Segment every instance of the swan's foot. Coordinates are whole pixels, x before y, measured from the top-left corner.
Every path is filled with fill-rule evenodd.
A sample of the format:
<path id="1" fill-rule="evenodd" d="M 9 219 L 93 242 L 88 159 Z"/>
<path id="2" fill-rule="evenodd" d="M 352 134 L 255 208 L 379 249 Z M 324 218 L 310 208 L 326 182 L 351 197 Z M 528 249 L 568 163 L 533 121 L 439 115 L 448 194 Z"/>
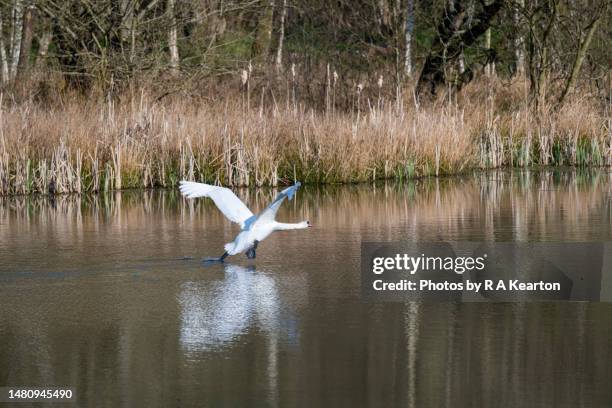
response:
<path id="1" fill-rule="evenodd" d="M 255 259 L 256 257 L 256 251 L 254 247 L 251 247 L 246 253 L 247 258 L 250 259 Z"/>
<path id="2" fill-rule="evenodd" d="M 225 258 L 229 255 L 227 251 L 222 255 L 222 256 L 217 258 L 213 257 L 206 258 L 204 261 L 205 262 L 218 262 L 223 263 Z"/>
<path id="3" fill-rule="evenodd" d="M 256 250 L 259 242 L 257 241 L 255 241 L 253 247 L 250 248 L 246 253 L 247 258 L 250 259 L 255 259 L 256 257 Z"/>

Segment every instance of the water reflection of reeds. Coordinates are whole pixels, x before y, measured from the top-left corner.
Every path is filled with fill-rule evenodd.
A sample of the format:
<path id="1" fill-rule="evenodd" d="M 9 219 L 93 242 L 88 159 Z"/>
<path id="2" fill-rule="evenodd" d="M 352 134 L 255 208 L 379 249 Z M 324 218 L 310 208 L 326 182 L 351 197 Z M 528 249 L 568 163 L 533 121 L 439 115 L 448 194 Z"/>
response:
<path id="1" fill-rule="evenodd" d="M 93 405 L 102 389 L 118 390 L 111 405 L 155 404 L 174 405 L 178 397 L 206 405 L 249 405 L 255 399 L 277 405 L 342 406 L 455 406 L 457 401 L 469 401 L 475 406 L 605 406 L 612 396 L 606 380 L 612 375 L 609 349 L 610 307 L 604 304 L 365 304 L 359 297 L 357 263 L 360 240 L 469 240 L 610 240 L 612 233 L 609 172 L 483 172 L 458 178 L 421 179 L 402 184 L 306 187 L 278 215 L 285 220 L 310 219 L 316 227 L 307 240 L 303 234 L 288 234 L 265 241 L 263 267 L 253 271 L 229 265 L 229 270 L 204 270 L 199 263 L 178 263 L 177 242 L 203 241 L 212 230 L 221 242 L 232 238 L 236 231 L 208 200 L 184 200 L 174 191 L 127 192 L 94 196 L 20 197 L 0 198 L 0 260 L 4 268 L 31 268 L 42 257 L 39 277 L 54 267 L 46 261 L 93 269 L 82 256 L 110 258 L 132 252 L 160 256 L 154 263 L 121 261 L 115 270 L 105 264 L 80 280 L 30 280 L 21 286 L 8 280 L 0 298 L 0 377 L 19 383 L 28 380 L 48 384 L 76 384 L 86 405 Z M 263 208 L 275 196 L 275 189 L 237 191 L 255 212 Z"/>
<path id="2" fill-rule="evenodd" d="M 607 236 L 612 208 L 612 190 L 609 173 L 598 171 L 552 171 L 488 172 L 458 178 L 420 179 L 403 183 L 345 186 L 307 187 L 302 190 L 297 200 L 289 203 L 281 210 L 280 217 L 307 219 L 331 232 L 338 229 L 375 229 L 380 233 L 368 239 L 398 238 L 393 226 L 402 225 L 409 239 L 455 239 L 482 238 L 498 240 L 561 239 L 581 240 Z M 102 224 L 111 224 L 120 229 L 152 222 L 151 215 L 156 223 L 174 223 L 177 212 L 186 229 L 196 217 L 200 223 L 224 224 L 223 217 L 209 200 L 183 200 L 176 191 L 149 190 L 140 192 L 129 192 L 94 195 L 76 195 L 0 197 L 0 225 L 4 225 L 0 234 L 10 231 L 24 233 L 33 228 L 53 227 L 58 239 L 79 237 L 84 227 L 97 232 Z M 236 192 L 255 212 L 262 210 L 276 195 L 275 189 L 241 189 Z M 60 232 L 69 233 L 64 238 Z"/>

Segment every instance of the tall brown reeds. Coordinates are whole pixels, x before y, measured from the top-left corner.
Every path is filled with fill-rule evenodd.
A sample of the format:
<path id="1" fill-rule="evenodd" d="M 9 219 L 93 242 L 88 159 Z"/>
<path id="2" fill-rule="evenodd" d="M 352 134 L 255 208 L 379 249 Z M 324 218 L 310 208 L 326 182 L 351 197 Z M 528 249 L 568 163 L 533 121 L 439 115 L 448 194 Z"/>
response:
<path id="1" fill-rule="evenodd" d="M 516 85 L 516 92 L 502 86 L 486 91 L 483 86 L 472 84 L 462 92 L 461 97 L 452 96 L 427 105 L 415 103 L 410 91 L 399 108 L 395 100 L 385 101 L 382 80 L 372 83 L 372 91 L 360 84 L 353 112 L 336 109 L 336 71 L 330 68 L 334 76 L 328 82 L 322 109 L 310 108 L 298 100 L 293 82 L 286 105 L 273 98 L 268 102 L 262 89 L 260 106 L 252 106 L 250 77 L 243 74 L 243 94 L 196 100 L 166 99 L 158 102 L 143 91 L 131 97 L 88 100 L 82 97 L 65 97 L 62 102 L 52 106 L 38 102 L 2 103 L 0 114 L 0 194 L 22 194 L 48 191 L 50 184 L 59 193 L 174 186 L 183 178 L 228 185 L 275 185 L 296 179 L 315 183 L 356 182 L 382 178 L 405 178 L 456 173 L 473 167 L 492 168 L 507 166 L 552 165 L 612 165 L 612 132 L 609 119 L 603 111 L 587 100 L 579 100 L 567 104 L 559 111 L 541 108 L 537 116 L 522 97 L 521 85 Z"/>

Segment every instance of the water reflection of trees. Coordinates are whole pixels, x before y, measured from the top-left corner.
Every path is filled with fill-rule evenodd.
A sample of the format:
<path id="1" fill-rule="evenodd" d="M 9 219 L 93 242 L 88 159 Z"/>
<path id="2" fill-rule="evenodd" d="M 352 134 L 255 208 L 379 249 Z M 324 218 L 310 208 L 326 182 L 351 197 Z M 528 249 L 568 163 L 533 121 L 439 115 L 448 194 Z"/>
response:
<path id="1" fill-rule="evenodd" d="M 596 406 L 612 397 L 604 382 L 610 375 L 609 341 L 610 307 L 603 304 L 363 304 L 359 297 L 358 253 L 361 240 L 419 239 L 424 240 L 609 240 L 611 236 L 612 191 L 609 173 L 593 171 L 491 172 L 457 178 L 423 179 L 400 184 L 377 184 L 373 186 L 305 187 L 295 200 L 282 207 L 279 217 L 286 219 L 310 219 L 315 226 L 307 242 L 301 234 L 286 234 L 266 241 L 267 254 L 306 263 L 283 275 L 230 266 L 216 279 L 183 279 L 174 292 L 165 287 L 152 290 L 155 304 L 144 298 L 143 305 L 161 315 L 175 313 L 177 327 L 166 327 L 165 335 L 178 333 L 177 339 L 146 341 L 151 334 L 138 325 L 143 315 L 106 302 L 95 309 L 76 310 L 68 303 L 61 311 L 103 316 L 101 327 L 92 327 L 90 335 L 70 331 L 73 337 L 89 339 L 67 350 L 76 354 L 70 366 L 93 382 L 128 383 L 135 372 L 173 370 L 202 378 L 200 400 L 213 403 L 212 395 L 232 401 L 236 390 L 264 390 L 270 404 L 297 405 L 306 394 L 310 405 L 358 405 L 453 406 L 455 401 L 470 401 L 479 406 L 539 406 L 552 401 L 557 406 Z M 57 196 L 53 207 L 46 197 L 0 197 L 0 259 L 17 262 L 37 241 L 85 253 L 89 250 L 79 242 L 93 239 L 97 245 L 109 240 L 133 246 L 135 238 L 152 234 L 152 252 L 176 256 L 177 240 L 203 242 L 208 229 L 220 234 L 219 243 L 231 239 L 236 231 L 208 201 L 184 201 L 176 192 L 150 191 L 92 196 Z M 9 318 L 10 308 L 0 311 L 0 322 L 13 322 L 0 328 L 0 336 L 22 360 L 48 362 L 61 348 L 47 322 L 63 319 L 53 311 L 42 311 L 35 300 L 18 310 L 19 321 Z M 119 305 L 139 296 L 138 289 L 118 285 L 107 288 L 86 288 L 86 297 L 105 299 L 105 294 Z M 273 198 L 275 190 L 239 190 L 239 195 L 257 212 Z M 118 380 L 108 380 L 97 355 L 105 350 L 122 362 Z M 31 369 L 27 374 L 51 383 L 57 374 Z M 43 333 L 33 344 L 37 352 L 18 343 L 36 331 Z M 165 381 L 184 391 L 188 386 L 166 377 Z M 3 303 L 15 306 L 24 303 L 14 296 Z M 149 382 L 161 381 L 155 374 L 143 374 Z M 227 388 L 238 376 L 244 384 Z M 282 304 L 292 312 L 289 325 Z M 300 347 L 291 346 L 299 330 Z M 0 361 L 11 361 L 0 350 Z M 286 286 L 282 279 L 300 284 Z M 162 351 L 159 361 L 150 358 Z M 136 397 L 140 390 L 125 392 Z"/>
<path id="2" fill-rule="evenodd" d="M 599 221 L 609 221 L 612 210 L 612 185 L 609 172 L 593 170 L 563 171 L 555 170 L 544 171 L 486 172 L 466 177 L 416 179 L 402 183 L 344 186 L 304 187 L 297 199 L 282 208 L 279 216 L 303 217 L 329 230 L 352 228 L 378 231 L 379 238 L 393 237 L 393 226 L 402 225 L 413 239 L 452 238 L 459 239 L 474 238 L 506 240 L 517 239 L 586 239 L 608 233 L 608 225 Z M 56 196 L 52 207 L 47 196 L 0 197 L 0 223 L 26 229 L 34 225 L 68 228 L 67 232 L 79 232 L 85 222 L 94 227 L 109 222 L 120 225 L 147 221 L 152 213 L 162 218 L 156 221 L 165 222 L 169 216 L 175 223 L 175 212 L 179 213 L 182 220 L 190 220 L 197 216 L 199 222 L 217 224 L 224 219 L 209 200 L 184 200 L 174 191 L 149 190 L 142 192 L 129 192 L 82 196 L 74 195 Z M 275 197 L 276 189 L 241 189 L 236 192 L 256 212 L 264 208 Z"/>

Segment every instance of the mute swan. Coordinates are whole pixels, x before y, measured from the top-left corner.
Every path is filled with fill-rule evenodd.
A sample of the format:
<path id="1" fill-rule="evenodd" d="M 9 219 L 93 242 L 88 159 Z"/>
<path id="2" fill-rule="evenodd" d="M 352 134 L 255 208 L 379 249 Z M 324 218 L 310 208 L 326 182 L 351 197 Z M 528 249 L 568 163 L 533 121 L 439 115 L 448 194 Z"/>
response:
<path id="1" fill-rule="evenodd" d="M 227 256 L 238 254 L 245 251 L 248 258 L 253 260 L 256 256 L 256 250 L 259 243 L 275 231 L 284 230 L 305 229 L 312 226 L 309 221 L 305 221 L 297 223 L 280 223 L 275 220 L 276 215 L 285 198 L 292 199 L 297 189 L 301 186 L 300 182 L 283 190 L 267 208 L 258 215 L 254 215 L 248 208 L 230 189 L 201 183 L 186 181 L 181 181 L 179 187 L 182 194 L 188 198 L 207 197 L 211 198 L 222 213 L 231 221 L 241 225 L 241 231 L 232 242 L 225 244 L 225 252 L 220 258 L 208 258 L 207 261 L 218 261 L 223 262 Z"/>

